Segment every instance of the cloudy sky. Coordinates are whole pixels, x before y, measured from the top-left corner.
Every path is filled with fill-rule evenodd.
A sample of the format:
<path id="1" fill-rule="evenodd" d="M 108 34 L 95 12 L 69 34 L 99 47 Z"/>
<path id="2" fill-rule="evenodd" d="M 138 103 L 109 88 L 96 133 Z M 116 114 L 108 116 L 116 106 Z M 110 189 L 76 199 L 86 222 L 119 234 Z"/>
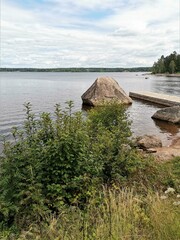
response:
<path id="1" fill-rule="evenodd" d="M 1 4 L 1 24 L 0 67 L 35 67 L 39 68 L 74 67 L 125 67 L 152 66 L 153 62 L 163 54 L 167 55 L 174 51 L 180 52 L 180 0 L 0 0 Z"/>

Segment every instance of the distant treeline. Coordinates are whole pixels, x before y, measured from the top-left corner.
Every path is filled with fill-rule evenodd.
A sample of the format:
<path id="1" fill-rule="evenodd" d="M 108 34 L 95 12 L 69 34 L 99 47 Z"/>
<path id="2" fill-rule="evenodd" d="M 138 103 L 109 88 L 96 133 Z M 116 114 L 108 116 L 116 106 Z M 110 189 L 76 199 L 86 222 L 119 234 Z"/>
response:
<path id="1" fill-rule="evenodd" d="M 159 58 L 157 62 L 154 62 L 152 69 L 152 72 L 156 74 L 157 73 L 168 73 L 172 74 L 175 73 L 180 73 L 180 55 L 175 52 L 175 51 L 168 56 L 164 57 L 164 55 L 162 55 L 160 59 Z"/>
<path id="2" fill-rule="evenodd" d="M 24 72 L 149 72 L 152 70 L 151 67 L 139 67 L 135 68 L 0 68 L 0 71 L 3 72 L 17 72 L 15 71 Z"/>

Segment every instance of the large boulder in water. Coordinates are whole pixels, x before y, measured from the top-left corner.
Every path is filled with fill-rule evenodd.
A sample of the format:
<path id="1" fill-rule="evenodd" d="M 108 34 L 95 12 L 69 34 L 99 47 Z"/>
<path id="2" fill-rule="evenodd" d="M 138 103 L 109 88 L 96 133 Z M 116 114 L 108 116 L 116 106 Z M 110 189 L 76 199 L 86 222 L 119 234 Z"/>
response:
<path id="1" fill-rule="evenodd" d="M 98 77 L 92 85 L 82 96 L 83 104 L 92 106 L 96 106 L 101 105 L 106 102 L 115 101 L 118 103 L 123 104 L 131 104 L 132 102 L 132 100 L 119 85 L 113 78 L 109 77 Z"/>
<path id="2" fill-rule="evenodd" d="M 152 118 L 157 119 L 174 123 L 179 123 L 180 125 L 180 105 L 176 105 L 178 106 L 169 107 L 158 110 L 152 117 Z"/>

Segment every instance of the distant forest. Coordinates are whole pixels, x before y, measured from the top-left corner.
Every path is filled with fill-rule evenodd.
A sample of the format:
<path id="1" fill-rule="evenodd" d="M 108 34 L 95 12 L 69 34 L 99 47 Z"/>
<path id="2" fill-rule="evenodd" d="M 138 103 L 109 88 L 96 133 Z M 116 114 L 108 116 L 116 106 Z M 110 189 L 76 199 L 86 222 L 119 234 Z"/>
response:
<path id="1" fill-rule="evenodd" d="M 152 72 L 156 74 L 157 73 L 168 73 L 172 74 L 175 73 L 180 73 L 180 55 L 175 52 L 175 51 L 168 56 L 164 57 L 164 55 L 162 55 L 160 59 L 159 58 L 157 62 L 154 62 L 152 69 Z"/>
<path id="2" fill-rule="evenodd" d="M 152 71 L 151 67 L 138 67 L 136 68 L 0 68 L 0 72 L 17 72 L 15 71 L 24 72 L 150 72 Z"/>

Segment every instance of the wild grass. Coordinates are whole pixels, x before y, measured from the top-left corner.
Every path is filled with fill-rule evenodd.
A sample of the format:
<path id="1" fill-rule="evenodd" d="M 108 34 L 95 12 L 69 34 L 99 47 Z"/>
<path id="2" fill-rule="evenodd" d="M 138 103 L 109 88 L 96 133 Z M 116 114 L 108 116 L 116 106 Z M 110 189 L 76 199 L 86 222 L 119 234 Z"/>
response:
<path id="1" fill-rule="evenodd" d="M 82 210 L 77 207 L 62 208 L 58 215 L 47 215 L 40 224 L 32 224 L 29 229 L 20 233 L 19 237 L 13 236 L 13 234 L 7 238 L 1 236 L 1 239 L 36 240 L 114 240 L 180 240 L 180 226 L 179 222 L 180 216 L 180 211 L 179 206 L 174 205 L 173 202 L 177 199 L 175 192 L 172 196 L 168 196 L 165 200 L 159 193 L 150 193 L 145 196 L 136 193 L 135 189 L 129 188 L 120 189 L 118 186 L 113 189 L 104 188 L 102 192 L 97 196 L 93 196 L 86 209 Z M 100 203 L 97 203 L 97 197 L 101 200 Z"/>

